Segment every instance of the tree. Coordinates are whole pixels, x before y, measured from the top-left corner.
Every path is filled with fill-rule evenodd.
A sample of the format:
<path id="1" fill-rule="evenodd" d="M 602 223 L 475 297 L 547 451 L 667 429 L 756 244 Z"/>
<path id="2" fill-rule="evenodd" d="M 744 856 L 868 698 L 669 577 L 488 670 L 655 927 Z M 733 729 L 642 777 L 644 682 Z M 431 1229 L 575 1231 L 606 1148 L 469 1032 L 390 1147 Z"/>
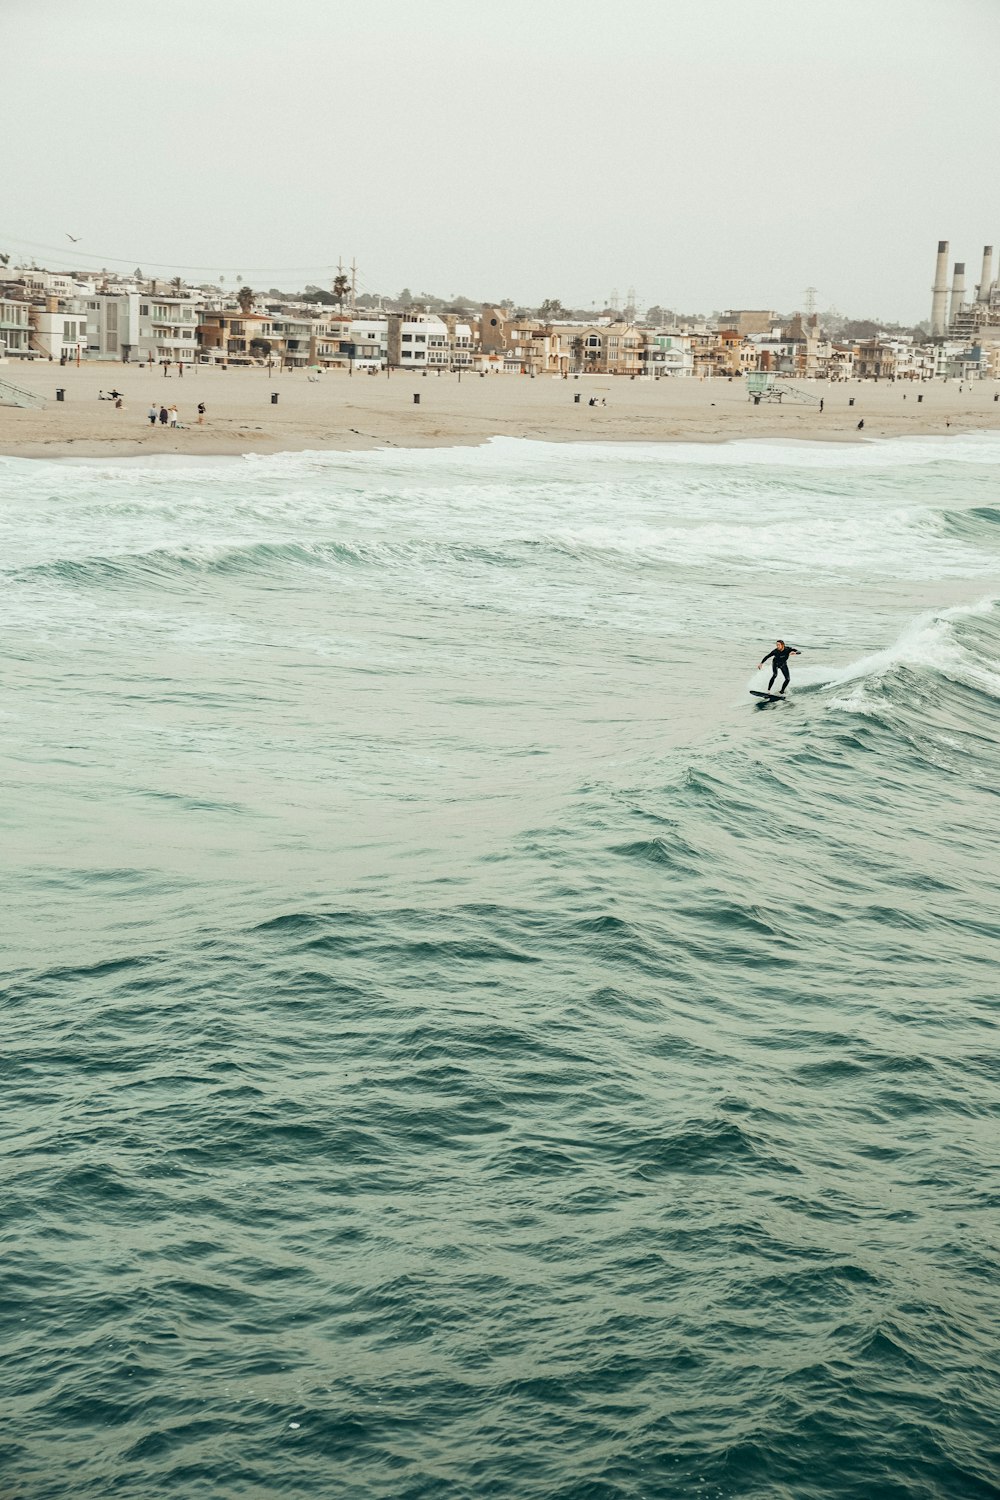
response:
<path id="1" fill-rule="evenodd" d="M 552 321 L 557 319 L 566 315 L 565 310 L 561 302 L 557 297 L 553 299 L 546 299 L 541 305 L 538 310 L 539 317 L 547 321 Z"/>
<path id="2" fill-rule="evenodd" d="M 342 308 L 344 300 L 351 286 L 350 280 L 345 274 L 341 273 L 334 279 L 332 289 L 334 297 L 338 305 Z"/>
<path id="3" fill-rule="evenodd" d="M 254 298 L 254 291 L 248 286 L 245 285 L 240 288 L 237 297 L 238 304 L 243 314 L 247 315 L 251 310 Z"/>
<path id="4" fill-rule="evenodd" d="M 263 338 L 257 337 L 250 340 L 250 349 L 261 358 L 267 358 L 271 353 L 272 349 L 272 345 L 270 341 Z"/>

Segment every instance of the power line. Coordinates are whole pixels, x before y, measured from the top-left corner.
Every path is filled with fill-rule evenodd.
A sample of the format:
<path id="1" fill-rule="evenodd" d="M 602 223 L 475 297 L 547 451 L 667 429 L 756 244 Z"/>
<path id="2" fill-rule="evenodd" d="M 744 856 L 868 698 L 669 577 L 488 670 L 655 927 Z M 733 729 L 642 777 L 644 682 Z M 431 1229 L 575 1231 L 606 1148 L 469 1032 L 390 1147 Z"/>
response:
<path id="1" fill-rule="evenodd" d="M 56 254 L 66 261 L 87 260 L 135 266 L 144 264 L 154 268 L 193 271 L 205 271 L 211 262 L 204 262 L 199 265 L 185 265 L 174 262 L 162 262 L 152 261 L 140 256 L 125 257 L 79 252 L 72 246 L 68 255 L 64 246 L 53 246 L 5 235 L 6 241 L 15 245 Z M 245 267 L 241 269 L 256 275 L 265 274 L 306 274 L 310 272 L 334 271 L 334 264 L 317 263 L 312 265 L 299 267 Z"/>

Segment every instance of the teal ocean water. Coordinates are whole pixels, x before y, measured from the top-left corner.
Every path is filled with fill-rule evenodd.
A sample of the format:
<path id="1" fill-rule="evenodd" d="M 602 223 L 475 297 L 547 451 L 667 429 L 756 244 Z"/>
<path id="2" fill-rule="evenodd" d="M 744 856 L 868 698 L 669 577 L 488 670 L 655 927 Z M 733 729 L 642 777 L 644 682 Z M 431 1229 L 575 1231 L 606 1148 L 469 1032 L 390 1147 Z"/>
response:
<path id="1" fill-rule="evenodd" d="M 564 446 L 498 441 L 478 450 L 283 455 L 195 464 L 0 462 L 5 679 L 0 711 L 3 951 L 0 1490 L 3 1500 L 217 1500 L 229 1497 L 374 1500 L 970 1500 L 999 1495 L 1000 1299 L 997 1005 L 1000 661 L 1000 437 L 844 445 Z M 790 701 L 757 707 L 755 664 L 779 634 L 797 646 Z"/>

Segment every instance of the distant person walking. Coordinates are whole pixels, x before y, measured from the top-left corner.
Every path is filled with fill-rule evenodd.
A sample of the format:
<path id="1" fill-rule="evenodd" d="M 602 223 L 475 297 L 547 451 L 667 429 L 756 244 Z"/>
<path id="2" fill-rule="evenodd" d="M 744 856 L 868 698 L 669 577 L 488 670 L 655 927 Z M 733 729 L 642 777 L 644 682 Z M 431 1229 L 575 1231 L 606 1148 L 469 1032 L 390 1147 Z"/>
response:
<path id="1" fill-rule="evenodd" d="M 822 415 L 824 408 L 824 398 L 821 398 L 819 404 L 819 410 Z"/>
<path id="2" fill-rule="evenodd" d="M 155 426 L 157 421 L 158 411 L 155 403 L 152 403 L 148 411 L 149 424 Z"/>
<path id="3" fill-rule="evenodd" d="M 159 412 L 159 420 L 161 425 L 167 425 L 169 415 L 166 406 L 161 406 Z"/>

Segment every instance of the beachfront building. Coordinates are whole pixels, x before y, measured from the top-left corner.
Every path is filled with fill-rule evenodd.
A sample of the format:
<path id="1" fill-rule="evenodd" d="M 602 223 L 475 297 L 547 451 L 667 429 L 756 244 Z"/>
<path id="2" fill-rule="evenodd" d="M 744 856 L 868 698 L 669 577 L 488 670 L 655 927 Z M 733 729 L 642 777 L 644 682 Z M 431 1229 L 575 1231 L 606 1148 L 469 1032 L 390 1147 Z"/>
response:
<path id="1" fill-rule="evenodd" d="M 851 345 L 832 343 L 826 365 L 826 378 L 832 382 L 844 382 L 853 378 L 854 370 L 854 352 Z"/>
<path id="2" fill-rule="evenodd" d="M 203 362 L 247 365 L 281 359 L 283 352 L 284 329 L 280 318 L 268 313 L 244 312 L 240 309 L 205 310 L 198 308 L 199 320 L 196 331 Z"/>
<path id="3" fill-rule="evenodd" d="M 854 346 L 854 374 L 857 379 L 894 379 L 896 374 L 896 351 L 891 345 L 876 337 L 857 341 Z"/>
<path id="4" fill-rule="evenodd" d="M 202 314 L 201 302 L 187 294 L 156 294 L 139 298 L 139 353 L 160 363 L 174 362 L 193 363 L 198 351 L 198 331 Z"/>
<path id="5" fill-rule="evenodd" d="M 483 305 L 479 321 L 479 343 L 488 368 L 508 373 L 538 375 L 547 369 L 552 356 L 552 339 L 550 327 L 539 320 L 529 317 L 515 318 L 503 308 L 492 305 Z"/>
<path id="6" fill-rule="evenodd" d="M 366 318 L 352 317 L 348 331 L 345 351 L 355 368 L 366 370 L 379 370 L 385 368 L 388 358 L 388 320 L 384 318 Z"/>
<path id="7" fill-rule="evenodd" d="M 201 304 L 190 295 L 135 291 L 118 291 L 109 293 L 96 293 L 86 299 L 88 358 L 100 361 L 193 363 L 198 351 Z"/>
<path id="8" fill-rule="evenodd" d="M 270 341 L 275 349 L 272 358 L 277 358 L 280 346 L 280 360 L 283 368 L 304 368 L 312 364 L 312 345 L 317 321 L 314 317 L 297 313 L 280 313 L 272 312 L 270 316 L 273 333 Z"/>
<path id="9" fill-rule="evenodd" d="M 415 370 L 436 366 L 447 365 L 448 329 L 443 320 L 435 315 L 422 313 L 393 313 L 388 316 L 387 339 L 387 353 L 389 366 Z M 433 349 L 434 359 L 428 358 Z M 446 358 L 439 358 L 443 352 Z"/>
<path id="10" fill-rule="evenodd" d="M 31 330 L 31 347 L 38 357 L 62 363 L 71 360 L 77 364 L 88 355 L 88 321 L 86 305 L 84 299 L 61 299 L 53 295 L 45 298 L 44 305 L 32 305 L 29 310 Z"/>
<path id="11" fill-rule="evenodd" d="M 717 336 L 716 374 L 728 376 L 739 376 L 756 369 L 756 352 L 754 346 L 745 336 L 735 329 L 723 328 Z"/>
<path id="12" fill-rule="evenodd" d="M 694 358 L 691 348 L 691 336 L 672 333 L 655 332 L 646 334 L 645 359 L 646 372 L 658 377 L 691 377 L 694 372 Z"/>
<path id="13" fill-rule="evenodd" d="M 347 367 L 350 361 L 345 347 L 350 344 L 350 317 L 344 313 L 324 317 L 317 321 L 311 345 L 311 363 L 322 368 Z"/>
<path id="14" fill-rule="evenodd" d="M 5 359 L 9 357 L 24 358 L 30 357 L 31 345 L 31 334 L 28 302 L 2 296 L 0 300 L 0 359 Z"/>
<path id="15" fill-rule="evenodd" d="M 750 341 L 755 349 L 757 370 L 792 378 L 805 375 L 806 347 L 805 340 L 779 335 L 750 335 Z"/>

